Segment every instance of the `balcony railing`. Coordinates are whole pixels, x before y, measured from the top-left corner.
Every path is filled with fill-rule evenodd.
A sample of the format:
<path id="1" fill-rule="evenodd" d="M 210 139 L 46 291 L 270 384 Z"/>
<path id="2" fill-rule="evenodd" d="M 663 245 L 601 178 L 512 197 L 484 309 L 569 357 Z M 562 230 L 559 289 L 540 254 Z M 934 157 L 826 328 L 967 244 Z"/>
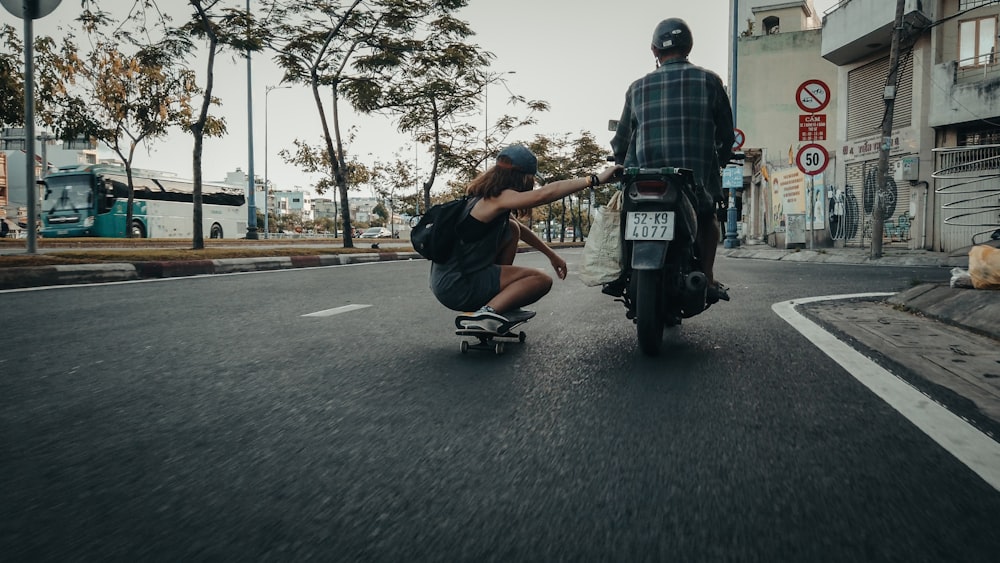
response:
<path id="1" fill-rule="evenodd" d="M 964 84 L 981 81 L 1000 78 L 1000 62 L 995 52 L 988 55 L 984 55 L 963 59 L 958 61 L 955 78 L 956 84 Z"/>

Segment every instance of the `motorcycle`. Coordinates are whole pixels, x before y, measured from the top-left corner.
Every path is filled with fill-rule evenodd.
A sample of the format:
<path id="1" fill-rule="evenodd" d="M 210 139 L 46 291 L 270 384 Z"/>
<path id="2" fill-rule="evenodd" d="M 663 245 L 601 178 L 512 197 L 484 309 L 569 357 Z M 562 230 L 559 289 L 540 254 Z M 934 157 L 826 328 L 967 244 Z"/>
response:
<path id="1" fill-rule="evenodd" d="M 682 320 L 700 314 L 709 307 L 707 275 L 703 274 L 697 241 L 698 225 L 697 188 L 692 170 L 681 168 L 630 168 L 625 169 L 620 179 L 624 193 L 621 214 L 621 229 L 623 248 L 623 276 L 604 290 L 619 297 L 626 307 L 626 316 L 636 324 L 639 346 L 643 353 L 654 356 L 660 352 L 665 327 L 680 325 Z"/>

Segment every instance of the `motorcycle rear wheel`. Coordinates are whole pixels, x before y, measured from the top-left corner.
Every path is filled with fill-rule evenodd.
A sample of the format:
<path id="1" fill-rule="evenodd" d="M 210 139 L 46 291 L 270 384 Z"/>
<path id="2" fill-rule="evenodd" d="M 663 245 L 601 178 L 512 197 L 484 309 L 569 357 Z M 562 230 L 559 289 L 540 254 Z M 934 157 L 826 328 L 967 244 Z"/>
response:
<path id="1" fill-rule="evenodd" d="M 636 289 L 635 304 L 637 331 L 639 346 L 642 352 L 650 356 L 655 356 L 659 354 L 663 339 L 664 322 L 662 300 L 661 273 L 657 271 L 647 270 L 636 271 Z"/>

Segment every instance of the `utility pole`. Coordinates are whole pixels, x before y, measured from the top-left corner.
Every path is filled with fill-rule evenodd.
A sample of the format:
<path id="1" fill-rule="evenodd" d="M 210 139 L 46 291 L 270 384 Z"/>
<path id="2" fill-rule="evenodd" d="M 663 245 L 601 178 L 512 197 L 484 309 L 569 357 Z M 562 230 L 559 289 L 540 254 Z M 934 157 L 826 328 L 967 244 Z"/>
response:
<path id="1" fill-rule="evenodd" d="M 872 232 L 871 258 L 876 259 L 881 258 L 883 254 L 883 244 L 885 204 L 883 200 L 883 195 L 888 167 L 888 162 L 891 145 L 892 126 L 898 76 L 899 53 L 905 0 L 897 0 L 894 24 L 890 50 L 889 71 L 883 96 L 885 103 L 885 112 L 883 118 L 881 130 L 882 141 L 880 151 L 880 156 L 876 172 Z"/>

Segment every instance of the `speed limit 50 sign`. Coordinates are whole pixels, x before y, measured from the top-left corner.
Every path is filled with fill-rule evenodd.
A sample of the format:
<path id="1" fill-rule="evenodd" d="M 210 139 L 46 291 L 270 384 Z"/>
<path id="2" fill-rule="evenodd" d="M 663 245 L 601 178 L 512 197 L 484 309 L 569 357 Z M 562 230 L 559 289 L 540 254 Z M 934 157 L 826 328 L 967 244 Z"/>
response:
<path id="1" fill-rule="evenodd" d="M 829 156 L 827 150 L 819 144 L 811 143 L 800 148 L 796 156 L 796 163 L 798 168 L 806 175 L 815 175 L 824 171 L 829 162 Z"/>

